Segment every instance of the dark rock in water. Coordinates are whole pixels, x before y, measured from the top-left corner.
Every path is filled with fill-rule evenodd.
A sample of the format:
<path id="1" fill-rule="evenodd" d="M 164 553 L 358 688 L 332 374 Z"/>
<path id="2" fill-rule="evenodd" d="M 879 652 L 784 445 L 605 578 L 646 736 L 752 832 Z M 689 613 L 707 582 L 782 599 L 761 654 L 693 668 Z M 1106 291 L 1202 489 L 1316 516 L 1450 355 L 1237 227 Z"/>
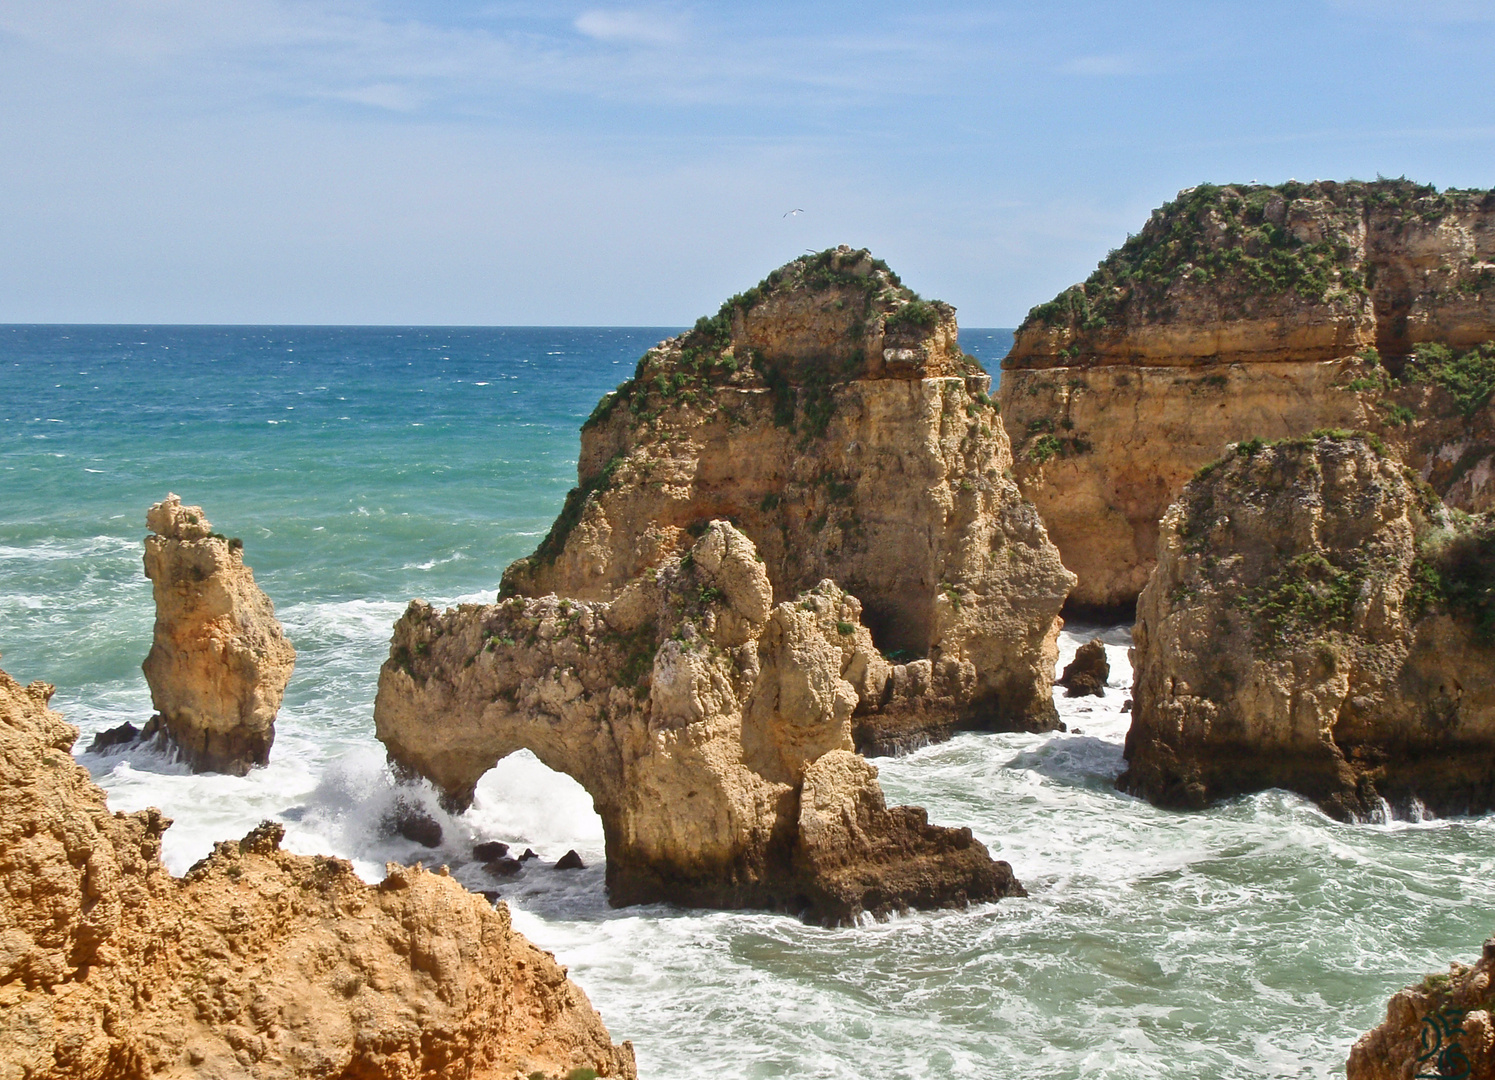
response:
<path id="1" fill-rule="evenodd" d="M 301 821 L 310 808 L 304 805 L 288 808 L 280 812 L 279 817 L 283 820 L 297 822 Z"/>
<path id="2" fill-rule="evenodd" d="M 558 861 L 555 865 L 555 869 L 562 870 L 584 869 L 585 865 L 578 853 L 573 849 L 566 852 Z"/>
<path id="3" fill-rule="evenodd" d="M 1132 713 L 1134 706 L 1133 699 L 1129 698 L 1123 703 L 1121 710 L 1122 713 Z"/>
<path id="4" fill-rule="evenodd" d="M 484 868 L 491 875 L 503 877 L 508 877 L 518 873 L 521 868 L 521 862 L 517 859 L 506 855 L 485 863 Z"/>
<path id="5" fill-rule="evenodd" d="M 501 898 L 501 893 L 497 890 L 480 890 L 478 894 L 482 896 L 491 904 L 496 904 Z"/>
<path id="6" fill-rule="evenodd" d="M 486 862 L 496 860 L 508 854 L 509 845 L 496 841 L 485 841 L 473 846 L 473 856 L 476 861 Z"/>
<path id="7" fill-rule="evenodd" d="M 1081 646 L 1072 662 L 1067 666 L 1058 682 L 1065 687 L 1070 697 L 1085 695 L 1103 696 L 1109 673 L 1109 664 L 1106 656 L 1103 642 L 1098 637 Z"/>
<path id="8" fill-rule="evenodd" d="M 382 826 L 387 833 L 396 834 L 429 848 L 439 847 L 443 836 L 442 826 L 425 810 L 402 799 L 397 802 L 392 810 L 384 816 Z"/>
<path id="9" fill-rule="evenodd" d="M 523 854 L 518 857 L 520 862 L 538 858 L 538 855 L 531 848 L 526 848 Z"/>
<path id="10" fill-rule="evenodd" d="M 127 722 L 97 734 L 88 747 L 87 753 L 102 753 L 135 743 L 142 737 L 142 731 L 131 723 Z"/>

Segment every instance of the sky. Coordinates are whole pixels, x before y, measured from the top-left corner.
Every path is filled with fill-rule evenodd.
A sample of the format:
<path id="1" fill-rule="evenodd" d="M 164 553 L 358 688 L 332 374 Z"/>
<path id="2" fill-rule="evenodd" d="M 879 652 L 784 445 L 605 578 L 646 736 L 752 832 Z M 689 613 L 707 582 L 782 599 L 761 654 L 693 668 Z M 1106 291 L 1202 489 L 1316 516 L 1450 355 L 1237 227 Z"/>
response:
<path id="1" fill-rule="evenodd" d="M 1015 326 L 1029 308 L 1079 280 L 1180 189 L 1202 182 L 1401 176 L 1452 187 L 1495 187 L 1495 0 L 889 3 L 628 4 L 367 0 L 0 0 L 0 322 L 685 325 L 799 253 L 844 243 L 871 248 L 921 294 L 955 303 L 963 326 Z"/>

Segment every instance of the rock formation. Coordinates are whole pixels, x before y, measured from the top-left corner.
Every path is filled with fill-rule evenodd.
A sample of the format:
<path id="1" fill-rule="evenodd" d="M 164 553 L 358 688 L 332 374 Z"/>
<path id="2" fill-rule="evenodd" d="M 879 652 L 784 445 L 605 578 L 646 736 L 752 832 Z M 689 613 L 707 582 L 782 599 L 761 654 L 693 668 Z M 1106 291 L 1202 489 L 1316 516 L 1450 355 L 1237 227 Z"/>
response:
<path id="1" fill-rule="evenodd" d="M 1156 567 L 1140 599 L 1134 637 L 1135 711 L 1125 750 L 1128 766 L 1118 785 L 1163 805 L 1199 807 L 1217 798 L 1276 786 L 1300 792 L 1340 819 L 1377 815 L 1383 800 L 1410 810 L 1419 802 L 1435 813 L 1483 813 L 1495 806 L 1495 523 L 1448 510 L 1417 476 L 1360 435 L 1330 433 L 1275 444 L 1243 443 L 1191 482 L 1163 519 Z"/>
<path id="2" fill-rule="evenodd" d="M 1495 381 L 1495 349 L 1479 347 L 1495 337 L 1495 192 L 1444 191 L 1400 181 L 1194 187 L 1163 207 L 1088 279 L 1029 312 L 1004 363 L 999 395 L 1021 489 L 1037 505 L 1067 567 L 1079 576 L 1070 603 L 1093 608 L 1130 605 L 1152 569 L 1159 518 L 1190 476 L 1234 440 L 1302 436 L 1324 426 L 1373 430 L 1449 502 L 1472 513 L 1495 506 L 1495 410 L 1487 404 Z"/>
<path id="3" fill-rule="evenodd" d="M 1411 1080 L 1414 1076 L 1461 1078 L 1465 1080 L 1495 1080 L 1495 986 L 1495 938 L 1485 942 L 1480 958 L 1473 967 L 1452 962 L 1448 974 L 1429 975 L 1418 986 L 1405 988 L 1389 1000 L 1385 1022 L 1359 1039 L 1352 1048 L 1347 1065 L 1347 1080 Z"/>
<path id="4" fill-rule="evenodd" d="M 608 897 L 615 906 L 662 900 L 697 906 L 786 908 L 825 921 L 847 921 L 860 913 L 963 904 L 1022 893 L 1006 862 L 994 862 L 969 830 L 930 826 L 922 809 L 885 806 L 873 766 L 852 752 L 851 719 L 861 695 L 886 696 L 895 674 L 859 621 L 859 604 L 830 581 L 776 606 L 767 566 L 747 537 L 725 521 L 712 521 L 684 555 L 664 557 L 606 600 L 510 597 L 492 605 L 467 605 L 441 612 L 415 600 L 395 627 L 390 657 L 379 674 L 375 727 L 395 764 L 431 779 L 454 805 L 466 805 L 481 774 L 521 747 L 580 782 L 591 795 L 604 827 Z"/>
<path id="5" fill-rule="evenodd" d="M 268 597 L 259 589 L 242 558 L 242 542 L 215 534 L 200 507 L 182 505 L 178 496 L 171 494 L 147 512 L 147 525 L 154 534 L 146 539 L 145 572 L 152 581 L 157 614 L 152 647 L 143 666 L 157 713 L 144 734 L 162 734 L 195 770 L 244 774 L 252 766 L 266 764 L 274 735 L 274 720 L 294 665 L 295 651 L 283 634 Z"/>
<path id="6" fill-rule="evenodd" d="M 0 1056 L 0 1076 L 40 1080 L 253 1077 L 507 1080 L 536 1073 L 556 1079 L 584 1067 L 611 1078 L 635 1076 L 631 1046 L 614 1047 L 596 1012 L 553 959 L 512 930 L 505 906 L 494 908 L 443 874 L 390 865 L 382 885 L 366 886 L 344 860 L 290 855 L 279 849 L 280 827 L 266 823 L 238 842 L 224 842 L 180 880 L 170 876 L 159 861 L 161 834 L 171 823 L 156 811 L 111 815 L 102 792 L 69 756 L 77 731 L 46 707 L 53 688 L 38 682 L 24 688 L 0 671 Z"/>
<path id="7" fill-rule="evenodd" d="M 539 550 L 507 569 L 502 595 L 609 600 L 641 573 L 686 549 L 708 520 L 728 518 L 758 546 L 778 602 L 830 579 L 858 598 L 879 650 L 907 664 L 894 700 L 857 702 L 857 742 L 866 752 L 895 749 L 946 736 L 955 725 L 1036 730 L 1058 726 L 1051 690 L 1060 609 L 1071 583 L 1038 515 L 1012 484 L 1008 441 L 988 394 L 989 376 L 958 347 L 953 308 L 921 300 L 867 252 L 842 248 L 795 260 L 685 333 L 646 352 L 633 378 L 603 400 L 583 427 L 578 484 Z"/>
<path id="8" fill-rule="evenodd" d="M 1110 671 L 1103 641 L 1097 638 L 1086 643 L 1079 648 L 1072 662 L 1066 666 L 1058 683 L 1067 689 L 1068 696 L 1103 696 Z"/>

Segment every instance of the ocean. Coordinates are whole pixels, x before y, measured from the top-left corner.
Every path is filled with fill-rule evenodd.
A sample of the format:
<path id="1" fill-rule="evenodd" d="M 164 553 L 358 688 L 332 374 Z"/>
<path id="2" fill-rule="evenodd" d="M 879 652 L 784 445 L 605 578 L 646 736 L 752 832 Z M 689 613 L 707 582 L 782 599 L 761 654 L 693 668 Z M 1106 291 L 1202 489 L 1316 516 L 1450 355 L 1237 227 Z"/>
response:
<path id="1" fill-rule="evenodd" d="M 437 852 L 385 835 L 380 823 L 396 795 L 372 728 L 372 701 L 391 626 L 412 596 L 443 604 L 492 598 L 505 564 L 535 548 L 574 482 L 579 426 L 601 394 L 629 376 L 639 355 L 671 328 L 417 328 L 0 326 L 0 664 L 16 678 L 57 684 L 53 705 L 84 731 L 77 753 L 119 811 L 159 805 L 173 820 L 164 855 L 174 873 L 268 817 L 284 822 L 290 851 L 343 855 L 373 881 L 387 861 L 447 863 L 465 884 L 502 890 L 519 928 L 570 968 L 618 1040 L 633 1040 L 643 1078 L 1122 1078 L 1323 1077 L 1339 1075 L 1352 1040 L 1382 1019 L 1389 994 L 1456 959 L 1470 961 L 1495 925 L 1495 825 L 1489 817 L 1343 826 L 1294 795 L 1272 790 L 1194 814 L 1160 810 L 1114 791 L 1127 724 L 1129 628 L 1068 626 L 1060 663 L 1094 635 L 1105 640 L 1113 674 L 1104 698 L 1057 699 L 1068 734 L 969 734 L 878 765 L 889 800 L 926 806 L 935 822 L 969 826 L 1026 883 L 1029 898 L 826 931 L 774 913 L 607 907 L 600 823 L 579 785 L 521 752 L 487 774 L 471 811 L 452 818 L 421 794 L 446 831 Z M 299 653 L 269 766 L 247 777 L 195 776 L 153 753 L 83 754 L 92 733 L 152 713 L 140 665 L 149 647 L 154 608 L 141 563 L 145 508 L 171 490 L 204 508 L 217 529 L 237 537 Z M 539 852 L 520 879 L 494 883 L 469 856 L 474 839 L 501 839 Z M 963 330 L 961 343 L 995 370 L 1011 332 Z M 574 847 L 588 867 L 564 873 L 548 865 Z"/>

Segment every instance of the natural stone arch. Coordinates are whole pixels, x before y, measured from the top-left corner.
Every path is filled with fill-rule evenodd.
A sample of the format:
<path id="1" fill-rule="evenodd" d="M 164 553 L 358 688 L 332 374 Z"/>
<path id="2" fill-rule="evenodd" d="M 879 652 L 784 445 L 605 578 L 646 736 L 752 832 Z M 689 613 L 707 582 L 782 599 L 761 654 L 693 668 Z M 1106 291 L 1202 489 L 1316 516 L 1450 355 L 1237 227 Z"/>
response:
<path id="1" fill-rule="evenodd" d="M 836 921 L 863 911 L 957 904 L 1020 892 L 1006 863 L 995 863 L 968 831 L 929 826 L 922 809 L 885 807 L 874 768 L 851 751 L 850 718 L 858 700 L 891 676 L 859 621 L 860 605 L 828 581 L 793 602 L 774 606 L 766 570 L 750 540 L 726 522 L 712 522 L 690 551 L 633 580 L 612 602 L 520 597 L 440 612 L 415 600 L 396 626 L 389 661 L 382 667 L 375 709 L 376 730 L 395 763 L 430 778 L 456 807 L 469 804 L 477 780 L 500 759 L 523 748 L 591 793 L 606 835 L 608 896 L 614 905 L 663 900 L 701 906 L 786 907 Z"/>

